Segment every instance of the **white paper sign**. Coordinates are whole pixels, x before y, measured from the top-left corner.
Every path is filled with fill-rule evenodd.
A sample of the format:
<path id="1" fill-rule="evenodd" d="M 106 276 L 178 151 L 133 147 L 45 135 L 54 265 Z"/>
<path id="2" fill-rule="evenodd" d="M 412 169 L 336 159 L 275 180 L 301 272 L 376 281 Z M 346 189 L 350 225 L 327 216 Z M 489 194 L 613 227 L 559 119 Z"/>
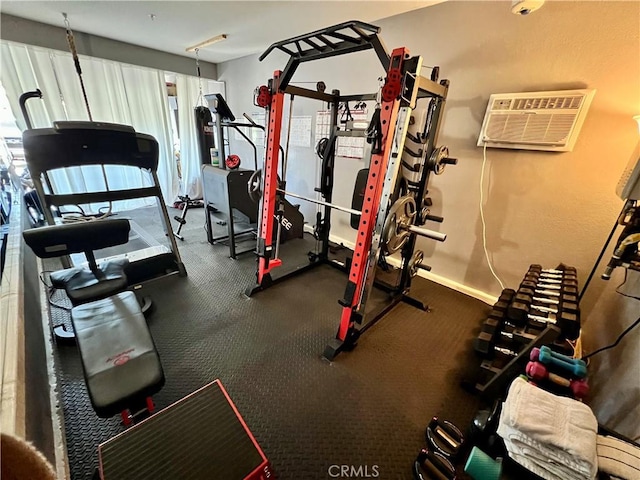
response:
<path id="1" fill-rule="evenodd" d="M 308 148 L 311 147 L 311 134 L 312 116 L 294 116 L 292 119 L 290 134 L 289 145 L 296 147 L 304 147 Z"/>
<path id="2" fill-rule="evenodd" d="M 350 158 L 362 159 L 364 156 L 366 138 L 362 137 L 339 137 L 337 143 L 336 156 Z M 315 146 L 321 138 L 330 138 L 330 126 L 331 112 L 327 110 L 317 111 L 316 117 Z M 359 128 L 368 126 L 368 122 L 367 109 L 351 110 L 351 114 L 355 125 Z M 340 112 L 340 116 L 344 112 Z"/>

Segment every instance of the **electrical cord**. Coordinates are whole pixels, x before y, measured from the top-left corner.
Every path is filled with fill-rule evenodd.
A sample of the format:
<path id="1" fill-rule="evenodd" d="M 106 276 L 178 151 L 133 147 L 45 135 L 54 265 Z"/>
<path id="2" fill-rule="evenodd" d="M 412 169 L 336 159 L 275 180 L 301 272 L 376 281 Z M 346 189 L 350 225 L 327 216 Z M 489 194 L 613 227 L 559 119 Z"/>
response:
<path id="1" fill-rule="evenodd" d="M 66 311 L 71 311 L 71 308 L 69 307 L 58 304 L 52 300 L 54 294 L 57 289 L 51 285 L 48 284 L 44 279 L 42 274 L 39 275 L 40 281 L 46 286 L 47 290 L 48 303 L 53 307 Z M 52 271 L 44 271 L 42 273 L 49 273 Z"/>
<path id="2" fill-rule="evenodd" d="M 485 166 L 487 161 L 486 150 L 487 145 L 485 141 L 483 148 L 483 159 L 481 171 L 480 182 L 480 213 L 482 225 L 482 231 L 483 247 L 486 259 L 490 270 L 492 274 L 497 281 L 500 285 L 501 289 L 504 290 L 505 288 L 503 283 L 496 273 L 494 269 L 488 253 L 486 235 L 486 223 L 484 213 L 484 209 L 483 205 L 484 201 L 484 176 Z"/>
<path id="3" fill-rule="evenodd" d="M 640 324 L 640 317 L 635 321 L 620 334 L 614 343 L 596 350 L 588 355 L 582 357 L 582 361 L 590 358 L 597 354 L 602 352 L 613 348 L 617 346 L 623 338 L 639 324 Z"/>

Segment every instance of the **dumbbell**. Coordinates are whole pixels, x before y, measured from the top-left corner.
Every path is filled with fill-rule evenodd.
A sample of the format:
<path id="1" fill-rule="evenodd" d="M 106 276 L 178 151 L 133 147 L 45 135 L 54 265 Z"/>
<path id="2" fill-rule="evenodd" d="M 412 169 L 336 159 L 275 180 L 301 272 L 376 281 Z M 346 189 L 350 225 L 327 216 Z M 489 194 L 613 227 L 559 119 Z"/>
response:
<path id="1" fill-rule="evenodd" d="M 554 299 L 538 296 L 533 296 L 523 293 L 518 292 L 514 297 L 512 303 L 522 303 L 530 305 L 531 308 L 537 308 L 541 304 L 547 308 L 538 310 L 546 311 L 552 313 L 557 313 L 560 311 L 565 311 L 574 313 L 580 310 L 577 303 L 573 302 L 566 302 L 559 299 Z M 549 306 L 554 306 L 555 308 L 548 307 Z"/>
<path id="2" fill-rule="evenodd" d="M 578 303 L 578 296 L 572 293 L 568 293 L 562 290 L 541 288 L 537 286 L 533 287 L 521 285 L 521 286 L 517 292 L 534 297 L 533 296 L 543 297 L 555 299 L 559 301 L 565 302 Z"/>
<path id="3" fill-rule="evenodd" d="M 496 335 L 488 332 L 481 332 L 474 341 L 474 350 L 485 357 L 492 357 L 496 353 L 500 353 L 509 356 L 516 356 L 519 354 L 504 346 L 498 345 L 496 343 Z"/>
<path id="4" fill-rule="evenodd" d="M 531 269 L 527 272 L 526 276 L 531 276 L 544 279 L 546 278 L 549 279 L 561 280 L 570 281 L 577 281 L 577 273 L 574 271 L 569 271 L 557 273 L 557 271 L 551 272 L 540 270 L 535 269 Z"/>
<path id="5" fill-rule="evenodd" d="M 488 318 L 497 320 L 498 322 L 503 323 L 505 320 L 506 311 L 493 308 L 490 313 L 489 312 Z"/>
<path id="6" fill-rule="evenodd" d="M 589 386 L 586 380 L 584 379 L 575 380 L 566 378 L 549 371 L 545 365 L 539 362 L 531 361 L 526 365 L 526 373 L 532 380 L 537 381 L 547 380 L 553 382 L 554 384 L 569 388 L 575 398 L 582 399 L 586 398 L 589 392 Z"/>
<path id="7" fill-rule="evenodd" d="M 573 286 L 577 288 L 577 277 L 559 277 L 539 275 L 538 274 L 529 272 L 525 276 L 523 280 L 527 281 L 531 281 L 537 284 L 547 284 L 558 285 Z"/>
<path id="8" fill-rule="evenodd" d="M 516 294 L 516 291 L 512 289 L 504 289 L 501 293 L 500 297 L 499 297 L 498 301 L 503 301 L 510 302 L 515 294 Z"/>
<path id="9" fill-rule="evenodd" d="M 574 340 L 579 336 L 580 328 L 580 318 L 579 311 L 572 312 L 564 311 L 557 311 L 557 309 L 543 306 L 535 305 L 518 301 L 514 301 L 510 306 L 507 313 L 507 318 L 513 323 L 519 326 L 523 326 L 529 321 L 546 324 L 550 323 L 558 326 L 561 330 L 567 339 Z M 545 316 L 534 314 L 532 310 L 543 313 L 548 313 L 549 315 Z"/>
<path id="10" fill-rule="evenodd" d="M 587 370 L 586 363 L 582 360 L 566 356 L 553 351 L 547 346 L 543 346 L 539 348 L 533 348 L 530 354 L 530 360 L 534 362 L 539 362 L 549 367 L 554 366 L 569 372 L 574 377 L 579 379 L 587 377 Z"/>
<path id="11" fill-rule="evenodd" d="M 500 320 L 493 318 L 488 318 L 483 322 L 482 331 L 483 332 L 485 332 L 494 335 L 496 331 L 500 329 L 502 327 L 502 323 Z"/>
<path id="12" fill-rule="evenodd" d="M 568 285 L 548 283 L 538 283 L 531 281 L 525 280 L 520 284 L 520 288 L 528 288 L 536 290 L 552 291 L 569 295 L 573 295 L 577 296 L 578 292 L 577 286 L 573 285 Z"/>
<path id="13" fill-rule="evenodd" d="M 488 318 L 483 324 L 482 331 L 490 334 L 497 338 L 497 336 L 501 336 L 509 340 L 522 344 L 528 343 L 536 337 L 525 332 L 515 331 L 504 331 L 500 322 L 494 319 Z"/>
<path id="14" fill-rule="evenodd" d="M 569 275 L 576 275 L 577 271 L 575 267 L 568 266 L 564 266 L 560 269 L 561 268 L 555 269 L 543 269 L 541 265 L 537 264 L 532 264 L 529 268 L 530 271 L 538 271 L 542 273 L 556 274 Z"/>
<path id="15" fill-rule="evenodd" d="M 580 317 L 579 312 L 574 313 L 568 312 L 561 312 L 558 314 L 551 313 L 547 316 L 536 315 L 531 313 L 527 315 L 527 319 L 535 324 L 540 324 L 545 325 L 549 324 L 556 325 L 560 328 L 565 338 L 572 340 L 576 340 L 580 334 Z"/>
<path id="16" fill-rule="evenodd" d="M 516 292 L 511 289 L 504 289 L 497 301 L 493 306 L 493 309 L 498 310 L 503 312 L 506 311 L 512 299 Z"/>
<path id="17" fill-rule="evenodd" d="M 510 301 L 508 301 L 498 300 L 493 306 L 493 310 L 496 310 L 502 312 L 506 312 L 510 304 Z"/>
<path id="18" fill-rule="evenodd" d="M 548 278 L 573 279 L 577 279 L 577 270 L 573 267 L 567 267 L 570 269 L 564 271 L 560 270 L 546 269 L 542 269 L 539 267 L 531 266 L 526 274 L 535 276 Z"/>

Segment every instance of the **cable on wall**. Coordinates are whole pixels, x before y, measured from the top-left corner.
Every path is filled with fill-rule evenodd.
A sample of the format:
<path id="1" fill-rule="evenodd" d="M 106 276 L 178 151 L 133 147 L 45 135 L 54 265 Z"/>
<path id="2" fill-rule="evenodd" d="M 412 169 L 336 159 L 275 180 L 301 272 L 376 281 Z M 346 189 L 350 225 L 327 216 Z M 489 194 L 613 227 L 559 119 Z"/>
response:
<path id="1" fill-rule="evenodd" d="M 482 225 L 482 232 L 483 248 L 489 268 L 493 276 L 497 281 L 503 291 L 505 287 L 503 283 L 496 273 L 492 264 L 487 247 L 486 232 L 486 223 L 484 213 L 484 173 L 487 160 L 486 151 L 487 145 L 485 141 L 483 145 L 483 159 L 480 178 L 480 213 Z"/>

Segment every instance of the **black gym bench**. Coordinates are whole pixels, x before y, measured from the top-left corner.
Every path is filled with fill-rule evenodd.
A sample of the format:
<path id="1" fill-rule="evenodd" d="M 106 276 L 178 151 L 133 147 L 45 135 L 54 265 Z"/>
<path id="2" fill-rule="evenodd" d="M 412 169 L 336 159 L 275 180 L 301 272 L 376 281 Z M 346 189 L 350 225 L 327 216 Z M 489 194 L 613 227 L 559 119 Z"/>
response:
<path id="1" fill-rule="evenodd" d="M 134 293 L 126 290 L 128 283 L 125 271 L 128 264 L 126 259 L 109 260 L 97 266 L 94 250 L 120 245 L 128 241 L 130 226 L 128 219 L 100 220 L 64 225 L 49 226 L 28 230 L 23 233 L 25 241 L 39 258 L 49 258 L 84 252 L 88 261 L 88 267 L 74 267 L 51 273 L 52 283 L 64 289 L 72 303 L 71 320 L 81 358 L 88 393 L 93 407 L 99 417 L 108 418 L 120 412 L 125 425 L 129 425 L 137 417 L 153 411 L 153 404 L 150 397 L 161 389 L 165 380 L 160 360 L 140 305 Z"/>

